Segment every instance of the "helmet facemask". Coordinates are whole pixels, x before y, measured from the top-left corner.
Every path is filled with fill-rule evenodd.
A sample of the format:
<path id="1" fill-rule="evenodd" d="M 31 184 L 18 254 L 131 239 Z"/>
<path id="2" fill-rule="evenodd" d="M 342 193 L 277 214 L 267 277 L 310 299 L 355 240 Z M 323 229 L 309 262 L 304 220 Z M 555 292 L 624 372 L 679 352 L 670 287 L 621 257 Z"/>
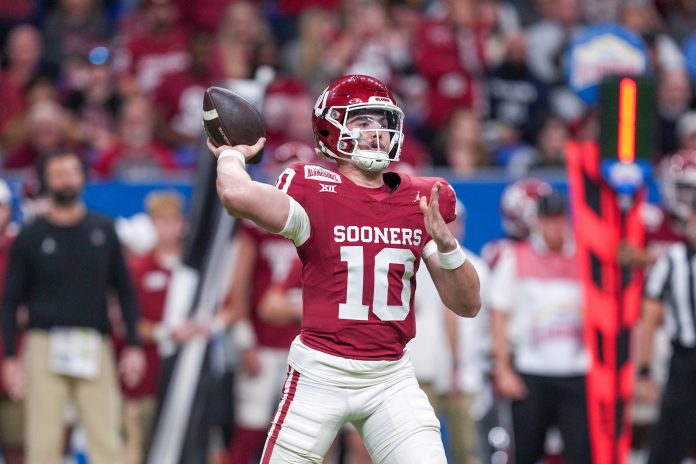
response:
<path id="1" fill-rule="evenodd" d="M 676 182 L 673 188 L 674 190 L 673 194 L 674 198 L 671 199 L 670 206 L 670 211 L 682 221 L 686 221 L 691 214 L 692 209 L 693 199 L 696 195 L 696 185 L 692 182 Z"/>
<path id="2" fill-rule="evenodd" d="M 403 140 L 403 112 L 390 102 L 386 103 L 374 103 L 373 102 L 342 107 L 332 107 L 327 109 L 324 119 L 339 129 L 340 133 L 336 147 L 327 147 L 335 158 L 350 161 L 354 163 L 364 170 L 377 171 L 385 169 L 393 161 L 398 161 Z"/>

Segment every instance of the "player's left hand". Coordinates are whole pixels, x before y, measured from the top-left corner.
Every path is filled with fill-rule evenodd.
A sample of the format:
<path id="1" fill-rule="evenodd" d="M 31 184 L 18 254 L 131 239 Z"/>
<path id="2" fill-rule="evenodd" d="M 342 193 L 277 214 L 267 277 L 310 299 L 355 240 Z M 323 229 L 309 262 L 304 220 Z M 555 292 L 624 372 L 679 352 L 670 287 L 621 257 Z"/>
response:
<path id="1" fill-rule="evenodd" d="M 424 195 L 421 197 L 419 206 L 424 218 L 425 227 L 427 232 L 433 239 L 438 249 L 441 253 L 445 253 L 454 250 L 457 246 L 456 238 L 452 234 L 444 220 L 440 212 L 439 201 L 439 194 L 442 187 L 441 181 L 434 184 L 432 188 L 429 203 Z"/>

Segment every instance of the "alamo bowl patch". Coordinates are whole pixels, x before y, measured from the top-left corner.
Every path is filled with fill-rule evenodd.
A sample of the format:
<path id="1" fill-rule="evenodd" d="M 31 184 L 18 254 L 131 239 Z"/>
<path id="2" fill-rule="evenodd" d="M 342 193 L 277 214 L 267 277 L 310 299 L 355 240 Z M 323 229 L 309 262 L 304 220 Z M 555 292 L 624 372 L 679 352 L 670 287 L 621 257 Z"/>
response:
<path id="1" fill-rule="evenodd" d="M 327 182 L 341 183 L 342 182 L 339 174 L 337 173 L 322 167 L 313 165 L 305 165 L 304 170 L 305 178 L 308 179 Z"/>

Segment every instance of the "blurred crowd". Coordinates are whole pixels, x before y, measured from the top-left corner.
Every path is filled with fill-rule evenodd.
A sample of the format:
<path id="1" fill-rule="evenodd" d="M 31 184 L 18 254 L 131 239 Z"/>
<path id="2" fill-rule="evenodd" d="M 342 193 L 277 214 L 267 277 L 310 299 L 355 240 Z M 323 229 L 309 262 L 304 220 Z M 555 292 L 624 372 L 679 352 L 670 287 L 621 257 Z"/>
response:
<path id="1" fill-rule="evenodd" d="M 202 152 L 202 93 L 215 83 L 236 90 L 261 108 L 268 135 L 264 162 L 254 173 L 272 180 L 289 161 L 316 162 L 310 116 L 314 100 L 331 80 L 348 72 L 375 75 L 393 90 L 406 114 L 406 141 L 399 167 L 422 173 L 441 166 L 453 175 L 470 176 L 492 167 L 522 180 L 510 185 L 501 199 L 501 218 L 507 237 L 484 248 L 484 260 L 475 260 L 487 306 L 475 320 L 452 322 L 445 311 L 432 311 L 438 296 L 419 273 L 416 306 L 419 338 L 410 349 L 417 373 L 450 436 L 447 444 L 452 462 L 506 462 L 513 439 L 512 423 L 531 424 L 539 407 L 540 377 L 581 377 L 587 369 L 581 331 L 577 275 L 543 274 L 543 316 L 531 322 L 518 319 L 519 292 L 534 292 L 538 269 L 571 268 L 575 258 L 566 206 L 545 182 L 525 178 L 539 168 L 564 168 L 566 141 L 598 139 L 597 109 L 588 106 L 569 89 L 563 74 L 565 48 L 573 36 L 591 23 L 616 22 L 640 36 L 648 48 L 656 84 L 657 136 L 654 162 L 662 161 L 664 210 L 646 215 L 648 228 L 672 227 L 678 232 L 654 243 L 684 242 L 691 197 L 696 184 L 696 116 L 693 64 L 687 60 L 683 46 L 696 32 L 696 1 L 690 0 L 238 0 L 18 0 L 0 3 L 0 168 L 7 173 L 32 173 L 46 155 L 66 150 L 79 156 L 92 179 L 141 181 L 181 175 L 188 180 Z M 214 322 L 189 321 L 170 327 L 162 319 L 171 271 L 180 263 L 186 208 L 180 196 L 167 191 L 148 196 L 143 220 L 119 230 L 140 308 L 138 329 L 149 368 L 137 386 L 122 385 L 122 422 L 129 463 L 143 463 L 155 415 L 160 366 L 158 344 L 184 344 L 201 335 L 213 339 L 229 326 L 236 346 L 235 382 L 228 400 L 233 403 L 237 421 L 224 433 L 229 462 L 247 464 L 257 458 L 274 411 L 290 341 L 298 333 L 301 308 L 298 271 L 293 244 L 240 221 L 235 232 L 236 261 L 229 291 Z M 3 392 L 0 408 L 0 442 L 6 462 L 22 462 L 21 408 Z M 11 191 L 0 183 L 0 274 L 19 226 L 10 221 Z M 347 428 L 332 455 L 333 462 L 369 462 L 354 429 Z M 560 455 L 542 420 L 533 437 L 518 436 L 549 455 Z M 553 355 L 551 361 L 532 350 L 540 341 L 513 329 L 537 324 L 535 336 L 547 334 Z M 636 408 L 636 424 L 653 424 L 657 415 L 655 398 L 644 408 Z M 518 256 L 539 265 L 516 276 L 514 263 Z M 521 404 L 526 397 L 525 410 L 500 412 L 496 405 Z M 23 194 L 45 189 L 27 180 Z M 636 449 L 646 450 L 648 439 L 637 434 Z M 506 363 L 510 356 L 533 361 L 514 366 Z M 576 357 L 563 358 L 563 350 L 572 344 Z M 666 355 L 657 358 L 663 382 Z M 463 222 L 454 225 L 458 237 L 465 235 Z M 573 444 L 583 463 L 583 442 Z M 555 425 L 577 437 L 568 423 Z M 575 406 L 583 402 L 582 392 L 571 398 Z M 681 185 L 690 189 L 682 196 L 675 192 Z"/>
<path id="2" fill-rule="evenodd" d="M 307 109 L 330 80 L 347 73 L 363 73 L 377 77 L 394 91 L 407 116 L 407 141 L 402 159 L 414 168 L 443 166 L 465 176 L 485 167 L 499 167 L 518 177 L 537 167 L 563 167 L 563 144 L 569 139 L 595 139 L 598 130 L 597 113 L 569 91 L 564 74 L 565 48 L 573 36 L 589 25 L 612 21 L 641 36 L 649 51 L 652 74 L 656 77 L 659 136 L 656 157 L 696 143 L 696 113 L 692 113 L 694 80 L 683 50 L 696 22 L 696 7 L 690 0 L 439 0 L 230 1 L 226 0 L 22 0 L 0 8 L 0 48 L 2 55 L 0 110 L 0 161 L 5 170 L 32 166 L 42 154 L 64 146 L 78 152 L 96 178 L 140 180 L 190 170 L 199 156 L 194 148 L 201 135 L 201 96 L 207 86 L 218 83 L 237 91 L 262 108 L 269 136 L 269 151 L 289 141 L 312 145 Z"/>

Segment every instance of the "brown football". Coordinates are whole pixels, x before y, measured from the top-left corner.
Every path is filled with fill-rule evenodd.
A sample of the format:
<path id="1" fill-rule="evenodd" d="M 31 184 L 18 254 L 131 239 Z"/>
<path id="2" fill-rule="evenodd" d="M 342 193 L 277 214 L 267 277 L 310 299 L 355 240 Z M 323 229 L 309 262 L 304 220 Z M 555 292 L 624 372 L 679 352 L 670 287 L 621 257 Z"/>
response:
<path id="1" fill-rule="evenodd" d="M 206 90 L 203 101 L 203 125 L 210 140 L 216 146 L 226 145 L 233 146 L 242 144 L 247 145 L 253 145 L 261 137 L 265 137 L 265 129 L 261 114 L 252 104 L 242 97 L 227 89 L 213 86 Z M 255 164 L 260 162 L 263 154 L 263 149 L 256 155 L 247 161 L 248 164 Z"/>

